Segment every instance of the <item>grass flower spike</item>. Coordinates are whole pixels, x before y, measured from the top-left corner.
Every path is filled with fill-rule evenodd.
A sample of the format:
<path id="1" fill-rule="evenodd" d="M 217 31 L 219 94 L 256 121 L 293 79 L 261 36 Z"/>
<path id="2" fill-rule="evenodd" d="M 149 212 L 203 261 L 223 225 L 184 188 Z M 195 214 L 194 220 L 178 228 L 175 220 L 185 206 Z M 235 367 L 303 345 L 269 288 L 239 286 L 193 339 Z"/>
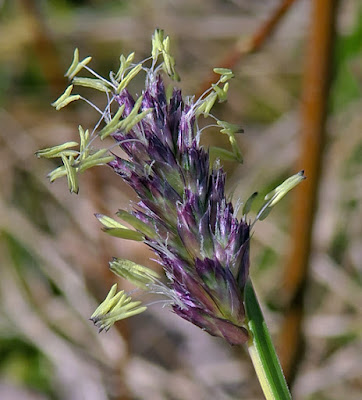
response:
<path id="1" fill-rule="evenodd" d="M 249 296 L 251 304 L 247 304 L 246 292 L 250 292 L 249 267 L 250 230 L 257 219 L 262 219 L 284 195 L 304 178 L 303 171 L 290 178 L 265 197 L 266 201 L 253 223 L 247 218 L 255 193 L 245 203 L 241 217 L 236 217 L 240 207 L 234 208 L 225 193 L 225 174 L 220 164 L 220 158 L 242 162 L 242 156 L 235 136 L 242 131 L 241 127 L 219 120 L 210 113 L 216 101 L 225 102 L 232 71 L 222 68 L 214 69 L 221 78 L 199 99 L 182 97 L 180 90 L 174 88 L 170 96 L 160 73 L 162 69 L 172 80 L 178 80 L 174 59 L 170 53 L 170 40 L 158 29 L 153 36 L 151 57 L 142 63 L 134 64 L 135 53 L 120 57 L 121 64 L 117 73 L 110 72 L 109 81 L 100 76 L 88 67 L 90 56 L 79 63 L 78 49 L 74 55 L 74 60 L 67 74 L 73 80 L 65 93 L 53 104 L 58 109 L 76 100 L 84 100 L 100 113 L 100 120 L 91 134 L 79 127 L 81 147 L 78 152 L 68 148 L 76 146 L 76 141 L 37 152 L 38 157 L 59 157 L 64 163 L 50 174 L 51 180 L 67 175 L 70 191 L 78 192 L 78 174 L 93 166 L 106 164 L 137 192 L 139 200 L 130 212 L 119 210 L 116 216 L 134 228 L 128 228 L 112 218 L 99 214 L 95 214 L 108 234 L 125 239 L 142 241 L 153 250 L 165 272 L 168 282 L 164 283 L 156 273 L 129 260 L 113 259 L 110 264 L 111 270 L 149 292 L 161 294 L 176 314 L 214 336 L 221 337 L 232 345 L 251 344 L 258 335 L 258 318 L 254 322 L 255 296 Z M 116 321 L 141 312 L 146 309 L 123 292 L 117 293 L 114 285 L 108 296 L 91 318 L 100 329 L 109 329 Z M 213 119 L 223 134 L 229 137 L 231 150 L 216 148 L 205 149 L 200 144 L 201 130 L 198 125 L 200 115 Z M 103 111 L 80 95 L 70 95 L 74 85 L 86 86 L 103 92 L 107 97 L 107 105 Z M 118 157 L 107 148 L 95 149 L 92 144 L 97 137 L 101 141 L 111 137 L 127 154 L 127 158 Z M 142 72 L 146 74 L 145 89 L 140 96 L 132 96 L 127 86 Z M 81 78 L 74 76 L 85 69 L 95 78 Z M 289 398 L 287 388 L 283 396 L 267 398 Z M 283 377 L 277 374 L 277 378 L 286 387 Z M 216 160 L 211 166 L 210 157 Z M 270 362 L 275 362 L 271 353 Z"/>
<path id="2" fill-rule="evenodd" d="M 124 212 L 120 216 L 145 236 L 144 242 L 156 252 L 171 284 L 162 291 L 169 296 L 174 312 L 212 334 L 223 337 L 231 344 L 239 344 L 245 342 L 248 336 L 244 326 L 245 315 L 242 297 L 242 289 L 248 275 L 249 227 L 247 223 L 236 219 L 232 205 L 227 201 L 224 193 L 225 175 L 221 168 L 210 169 L 208 152 L 198 144 L 195 113 L 197 106 L 184 104 L 180 92 L 176 89 L 167 103 L 164 83 L 160 76 L 149 73 L 147 87 L 143 95 L 140 111 L 152 109 L 140 122 L 127 132 L 120 130 L 111 134 L 129 156 L 127 160 L 117 157 L 108 164 L 137 192 L 140 200 L 130 216 Z M 119 105 L 125 109 L 125 119 L 134 110 L 135 101 L 125 89 L 117 98 Z"/>

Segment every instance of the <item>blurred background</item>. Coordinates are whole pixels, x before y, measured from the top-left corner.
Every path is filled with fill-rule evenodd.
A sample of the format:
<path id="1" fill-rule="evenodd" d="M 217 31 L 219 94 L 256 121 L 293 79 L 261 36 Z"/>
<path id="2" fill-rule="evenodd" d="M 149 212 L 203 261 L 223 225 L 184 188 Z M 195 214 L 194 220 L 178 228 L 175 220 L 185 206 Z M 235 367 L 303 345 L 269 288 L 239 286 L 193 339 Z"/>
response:
<path id="1" fill-rule="evenodd" d="M 233 200 L 245 199 L 257 189 L 262 195 L 303 167 L 309 179 L 282 201 L 265 221 L 256 224 L 252 242 L 251 274 L 295 399 L 356 400 L 362 398 L 362 329 L 361 316 L 362 294 L 362 208 L 361 204 L 362 186 L 362 8 L 359 0 L 328 1 L 312 0 L 200 0 L 106 1 L 96 0 L 0 0 L 0 392 L 1 400 L 210 399 L 263 399 L 247 353 L 210 336 L 156 304 L 142 314 L 113 327 L 108 333 L 99 334 L 88 318 L 116 279 L 107 269 L 112 256 L 127 258 L 148 266 L 152 255 L 144 246 L 105 235 L 93 215 L 97 211 L 111 216 L 120 208 L 129 209 L 129 199 L 136 199 L 126 185 L 106 167 L 87 171 L 81 178 L 79 196 L 69 193 L 65 178 L 50 185 L 45 175 L 57 165 L 34 157 L 35 150 L 77 138 L 77 127 L 93 128 L 97 115 L 84 103 L 74 103 L 58 113 L 50 105 L 68 86 L 64 73 L 70 64 L 75 46 L 83 57 L 93 55 L 92 68 L 104 75 L 118 69 L 120 55 L 136 51 L 137 61 L 149 56 L 151 34 L 159 26 L 170 36 L 184 95 L 200 94 L 214 78 L 209 74 L 213 67 L 232 67 L 236 77 L 231 81 L 228 102 L 216 106 L 214 113 L 221 119 L 240 124 L 246 132 L 238 138 L 244 157 L 244 165 L 224 163 Z M 223 135 L 211 129 L 203 137 L 205 145 L 229 146 Z M 84 94 L 103 105 L 105 101 L 85 89 Z M 121 286 L 132 291 L 127 283 L 118 281 Z M 141 92 L 142 80 L 134 82 Z"/>

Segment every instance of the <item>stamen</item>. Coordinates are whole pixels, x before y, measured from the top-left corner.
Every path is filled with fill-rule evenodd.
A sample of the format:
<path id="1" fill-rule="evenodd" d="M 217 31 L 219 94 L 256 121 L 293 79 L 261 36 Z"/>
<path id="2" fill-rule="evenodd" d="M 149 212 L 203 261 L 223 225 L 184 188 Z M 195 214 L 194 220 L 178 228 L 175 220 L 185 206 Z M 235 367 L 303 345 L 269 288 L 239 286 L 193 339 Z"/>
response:
<path id="1" fill-rule="evenodd" d="M 116 90 L 116 86 L 111 82 L 106 79 L 97 73 L 86 65 L 83 68 L 87 70 L 93 75 L 99 79 L 100 79 L 112 87 L 113 87 L 114 90 Z"/>

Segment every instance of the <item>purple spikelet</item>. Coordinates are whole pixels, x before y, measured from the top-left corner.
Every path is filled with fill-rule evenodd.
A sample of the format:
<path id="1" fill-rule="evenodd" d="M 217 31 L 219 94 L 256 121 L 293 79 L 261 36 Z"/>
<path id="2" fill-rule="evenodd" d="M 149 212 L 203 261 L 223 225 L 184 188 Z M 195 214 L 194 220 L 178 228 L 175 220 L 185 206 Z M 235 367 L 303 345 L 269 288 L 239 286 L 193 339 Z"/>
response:
<path id="1" fill-rule="evenodd" d="M 79 193 L 78 176 L 89 168 L 107 164 L 134 189 L 139 199 L 131 212 L 119 210 L 116 215 L 133 227 L 131 229 L 105 214 L 95 214 L 106 233 L 122 239 L 142 241 L 154 251 L 168 278 L 168 284 L 162 282 L 157 272 L 128 260 L 114 258 L 110 263 L 111 271 L 141 288 L 166 297 L 174 312 L 212 335 L 224 338 L 231 344 L 242 344 L 249 340 L 249 327 L 246 323 L 244 301 L 250 314 L 248 295 L 250 230 L 258 220 L 263 220 L 283 197 L 305 178 L 303 170 L 287 179 L 264 197 L 264 202 L 252 223 L 247 223 L 247 217 L 257 193 L 252 194 L 244 205 L 240 222 L 236 217 L 237 211 L 225 196 L 225 174 L 219 164 L 219 158 L 242 162 L 242 156 L 235 135 L 243 131 L 240 126 L 220 120 L 210 113 L 214 103 L 226 101 L 230 78 L 234 76 L 231 70 L 224 68 L 214 68 L 220 79 L 197 100 L 183 99 L 180 90 L 174 89 L 170 97 L 166 93 L 163 81 L 159 73 L 162 69 L 173 80 L 178 80 L 174 59 L 170 52 L 170 40 L 161 29 L 156 29 L 152 38 L 151 56 L 139 63 L 133 64 L 135 53 L 120 56 L 120 64 L 117 74 L 111 71 L 107 80 L 87 66 L 92 57 L 79 60 L 79 50 L 75 49 L 73 60 L 66 74 L 72 82 L 52 105 L 58 110 L 77 100 L 84 100 L 100 114 L 100 118 L 92 131 L 79 126 L 79 142 L 72 141 L 36 151 L 37 157 L 61 159 L 62 164 L 47 175 L 51 182 L 66 176 L 70 193 Z M 124 290 L 118 291 L 116 283 L 90 318 L 100 330 L 108 330 L 115 322 L 144 312 L 147 308 L 141 301 L 132 299 Z M 211 147 L 206 151 L 199 143 L 202 131 L 198 127 L 198 117 L 212 117 L 222 134 L 228 135 L 231 150 Z M 107 104 L 103 110 L 79 94 L 71 94 L 75 86 L 89 87 L 106 94 Z M 146 88 L 140 97 L 133 97 L 127 88 L 132 80 L 141 72 L 146 72 Z M 93 143 L 97 137 L 102 141 L 110 136 L 124 151 L 127 157 L 121 158 L 112 153 L 110 148 L 96 148 Z M 93 78 L 76 76 L 83 69 L 92 74 Z M 218 161 L 210 166 L 210 156 Z"/>
<path id="2" fill-rule="evenodd" d="M 174 90 L 171 99 L 167 102 L 164 84 L 160 76 L 149 76 L 139 112 L 152 108 L 151 112 L 129 131 L 118 130 L 112 135 L 128 156 L 128 161 L 117 157 L 108 164 L 136 191 L 140 199 L 132 214 L 148 226 L 153 235 L 144 232 L 145 242 L 159 257 L 169 279 L 169 295 L 173 302 L 172 306 L 175 313 L 213 335 L 225 338 L 231 344 L 242 344 L 249 338 L 244 323 L 243 289 L 249 272 L 249 224 L 236 219 L 232 204 L 225 198 L 225 175 L 221 168 L 210 169 L 208 152 L 199 145 L 196 124 L 196 106 L 183 103 L 180 91 Z M 120 106 L 125 105 L 123 118 L 129 115 L 136 102 L 125 88 L 116 98 Z"/>

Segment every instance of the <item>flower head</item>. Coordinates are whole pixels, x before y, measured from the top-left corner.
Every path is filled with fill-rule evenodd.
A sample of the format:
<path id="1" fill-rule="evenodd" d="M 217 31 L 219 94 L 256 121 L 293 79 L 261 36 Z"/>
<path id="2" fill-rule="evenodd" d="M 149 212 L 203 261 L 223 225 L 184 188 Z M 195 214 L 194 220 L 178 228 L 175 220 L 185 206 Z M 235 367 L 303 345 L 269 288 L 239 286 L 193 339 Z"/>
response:
<path id="1" fill-rule="evenodd" d="M 128 261 L 114 259 L 111 263 L 112 271 L 153 292 L 165 295 L 175 313 L 213 335 L 224 338 L 231 344 L 241 344 L 248 340 L 243 299 L 244 288 L 249 272 L 250 225 L 246 217 L 246 205 L 241 220 L 236 217 L 237 212 L 225 194 L 225 174 L 218 161 L 210 166 L 210 153 L 220 157 L 242 161 L 235 137 L 236 133 L 241 132 L 240 127 L 218 120 L 209 113 L 216 100 L 225 101 L 228 88 L 228 80 L 234 76 L 229 69 L 214 69 L 221 77 L 199 100 L 183 99 L 180 90 L 174 89 L 169 99 L 166 93 L 165 84 L 160 72 L 161 66 L 171 78 L 177 78 L 174 61 L 169 52 L 169 39 L 164 37 L 162 31 L 156 31 L 153 40 L 151 67 L 147 68 L 142 64 L 132 64 L 134 53 L 127 57 L 121 56 L 121 65 L 117 74 L 110 73 L 110 82 L 96 75 L 96 79 L 74 77 L 83 68 L 93 72 L 87 66 L 89 58 L 79 62 L 78 51 L 67 74 L 72 78 L 75 85 L 89 86 L 107 93 L 109 101 L 105 110 L 101 115 L 106 124 L 97 134 L 102 139 L 111 136 L 128 156 L 121 158 L 102 149 L 95 152 L 91 147 L 92 135 L 80 128 L 81 145 L 79 153 L 68 148 L 78 144 L 74 142 L 37 152 L 39 156 L 61 157 L 64 165 L 52 172 L 51 179 L 67 175 L 71 191 L 78 191 L 77 174 L 94 165 L 107 164 L 131 186 L 140 199 L 131 212 L 120 210 L 117 215 L 136 229 L 131 230 L 109 217 L 97 215 L 107 233 L 126 239 L 141 240 L 156 253 L 168 279 L 168 285 L 161 282 L 158 276 L 147 268 Z M 145 309 L 124 294 L 116 295 L 113 287 L 111 293 L 91 318 L 102 329 L 107 329 L 117 320 L 141 312 Z M 205 149 L 200 144 L 201 131 L 198 126 L 199 115 L 209 116 L 215 119 L 222 133 L 228 134 L 232 151 L 221 149 Z M 128 84 L 143 69 L 146 73 L 145 91 L 138 97 L 133 97 L 127 89 Z M 286 185 L 281 185 L 268 197 L 259 217 L 279 200 L 299 179 L 295 179 Z M 73 85 L 54 104 L 58 109 L 75 100 L 82 99 L 79 95 L 70 95 Z M 164 61 L 157 67 L 157 59 L 162 56 Z M 116 105 L 116 111 L 111 114 L 111 106 Z"/>
<path id="2" fill-rule="evenodd" d="M 153 110 L 129 131 L 119 130 L 111 134 L 129 156 L 127 160 L 117 157 L 108 164 L 136 191 L 140 200 L 131 214 L 147 225 L 152 234 L 143 231 L 145 243 L 157 253 L 169 279 L 169 295 L 173 302 L 172 307 L 177 314 L 214 335 L 223 337 L 232 344 L 240 343 L 248 339 L 244 327 L 243 286 L 248 275 L 249 263 L 249 224 L 236 219 L 232 205 L 225 198 L 225 174 L 217 165 L 210 169 L 208 152 L 199 145 L 196 117 L 197 105 L 184 103 L 180 91 L 174 90 L 171 99 L 167 102 L 163 79 L 149 70 L 147 85 L 143 95 L 139 111 Z M 124 107 L 124 119 L 132 112 L 135 101 L 125 88 L 116 99 L 119 105 Z"/>

